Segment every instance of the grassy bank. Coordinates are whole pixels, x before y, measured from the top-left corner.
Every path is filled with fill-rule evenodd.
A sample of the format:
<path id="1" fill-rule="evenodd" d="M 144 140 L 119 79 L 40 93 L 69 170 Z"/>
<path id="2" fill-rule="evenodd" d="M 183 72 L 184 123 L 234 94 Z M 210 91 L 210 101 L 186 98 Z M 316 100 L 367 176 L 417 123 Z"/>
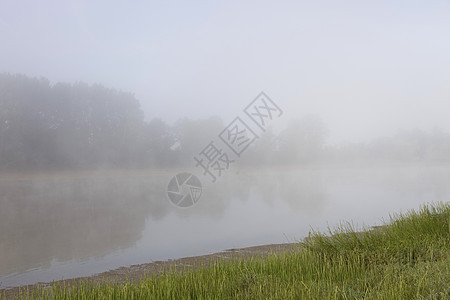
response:
<path id="1" fill-rule="evenodd" d="M 73 287 L 53 287 L 44 291 L 43 297 L 53 299 L 242 299 L 423 299 L 450 299 L 450 263 L 450 236 L 449 232 L 450 206 L 448 202 L 423 206 L 419 210 L 393 216 L 389 224 L 376 230 L 357 232 L 348 225 L 343 225 L 338 229 L 326 234 L 314 233 L 310 239 L 303 243 L 303 250 L 260 258 L 251 258 L 235 261 L 219 261 L 208 268 L 178 272 L 173 271 L 143 279 L 139 284 L 93 284 L 86 282 Z M 20 298 L 33 298 L 24 293 Z M 38 291 L 29 291 L 36 295 Z"/>

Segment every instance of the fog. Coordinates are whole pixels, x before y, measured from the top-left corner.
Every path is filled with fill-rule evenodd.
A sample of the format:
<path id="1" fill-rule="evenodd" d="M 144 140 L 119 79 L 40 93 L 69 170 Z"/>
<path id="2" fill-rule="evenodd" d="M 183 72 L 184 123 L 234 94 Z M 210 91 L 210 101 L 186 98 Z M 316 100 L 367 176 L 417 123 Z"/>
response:
<path id="1" fill-rule="evenodd" d="M 133 93 L 141 103 L 147 119 L 159 117 L 171 123 L 182 117 L 203 118 L 218 114 L 229 120 L 262 90 L 277 101 L 287 112 L 285 120 L 308 113 L 320 115 L 330 130 L 330 138 L 334 141 L 357 141 L 411 128 L 431 129 L 435 126 L 450 130 L 450 122 L 446 115 L 448 109 L 449 83 L 450 22 L 448 15 L 450 8 L 447 1 L 432 1 L 428 3 L 405 1 L 371 3 L 320 1 L 313 3 L 302 1 L 284 1 L 278 4 L 267 1 L 185 2 L 127 4 L 116 1 L 72 1 L 68 3 L 3 1 L 0 5 L 0 37 L 2 41 L 0 71 L 47 77 L 52 83 L 85 81 L 90 84 L 96 83 Z"/>
<path id="2" fill-rule="evenodd" d="M 414 208 L 428 201 L 449 201 L 450 149 L 450 4 L 446 1 L 405 1 L 368 3 L 359 1 L 282 1 L 217 1 L 123 3 L 118 1 L 23 1 L 0 1 L 0 287 L 90 275 L 114 268 L 156 260 L 203 254 L 230 248 L 291 241 L 305 237 L 311 227 L 323 229 L 344 219 L 371 226 L 379 223 L 392 212 Z M 202 183 L 191 181 L 190 173 Z"/>

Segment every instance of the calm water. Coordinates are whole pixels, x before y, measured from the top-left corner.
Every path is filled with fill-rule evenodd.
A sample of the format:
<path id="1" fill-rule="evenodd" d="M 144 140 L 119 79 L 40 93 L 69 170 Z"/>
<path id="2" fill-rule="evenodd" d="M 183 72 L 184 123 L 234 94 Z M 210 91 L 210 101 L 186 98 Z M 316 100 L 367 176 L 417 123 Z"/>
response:
<path id="1" fill-rule="evenodd" d="M 333 227 L 342 220 L 351 220 L 357 226 L 382 224 L 383 220 L 389 220 L 389 213 L 415 209 L 428 201 L 450 201 L 450 166 L 403 166 L 401 167 L 310 169 L 267 171 L 255 170 L 230 171 L 214 184 L 207 184 L 206 178 L 200 177 L 205 186 L 199 203 L 188 209 L 175 208 L 166 198 L 166 187 L 174 172 L 144 172 L 65 174 L 50 174 L 38 176 L 0 176 L 0 288 L 90 275 L 124 266 L 174 258 L 206 254 L 227 249 L 273 243 L 293 242 L 304 238 L 311 229 L 326 230 L 328 225 Z"/>

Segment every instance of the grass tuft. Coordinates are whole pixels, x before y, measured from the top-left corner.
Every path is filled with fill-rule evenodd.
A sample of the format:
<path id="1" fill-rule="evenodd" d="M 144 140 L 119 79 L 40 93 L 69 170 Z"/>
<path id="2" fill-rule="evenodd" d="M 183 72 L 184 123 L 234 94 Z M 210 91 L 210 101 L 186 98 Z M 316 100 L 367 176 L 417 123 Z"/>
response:
<path id="1" fill-rule="evenodd" d="M 450 266 L 449 247 L 450 210 L 449 203 L 441 203 L 423 205 L 419 210 L 391 216 L 389 224 L 377 229 L 358 232 L 348 224 L 344 224 L 327 235 L 315 232 L 311 238 L 302 243 L 302 250 L 259 258 L 255 257 L 234 261 L 219 261 L 208 268 L 204 267 L 195 271 L 177 272 L 173 270 L 146 278 L 135 284 L 90 283 L 84 282 L 72 287 L 55 286 L 40 293 L 40 297 L 46 299 L 449 299 Z M 37 292 L 33 290 L 24 292 L 21 298 L 34 300 L 37 296 Z"/>

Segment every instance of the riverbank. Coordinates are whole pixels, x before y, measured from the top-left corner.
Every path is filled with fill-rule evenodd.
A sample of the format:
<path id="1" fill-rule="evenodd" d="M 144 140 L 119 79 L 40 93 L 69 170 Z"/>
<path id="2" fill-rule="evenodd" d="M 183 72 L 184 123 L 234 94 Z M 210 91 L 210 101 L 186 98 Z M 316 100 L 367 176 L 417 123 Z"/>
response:
<path id="1" fill-rule="evenodd" d="M 425 206 L 418 210 L 395 216 L 389 225 L 373 230 L 358 232 L 346 224 L 327 235 L 316 233 L 302 243 L 263 246 L 240 249 L 232 249 L 216 254 L 122 268 L 87 278 L 74 279 L 56 283 L 3 291 L 4 297 L 10 298 L 43 295 L 51 299 L 124 299 L 128 298 L 143 299 L 221 299 L 225 298 L 250 299 L 331 299 L 357 298 L 384 299 L 408 299 L 421 298 L 448 299 L 450 292 L 448 285 L 450 281 L 450 237 L 449 230 L 450 206 L 448 202 Z"/>
<path id="2" fill-rule="evenodd" d="M 164 261 L 156 261 L 148 263 L 123 267 L 94 275 L 92 276 L 69 279 L 63 281 L 59 281 L 43 283 L 38 283 L 34 285 L 28 285 L 4 289 L 0 289 L 0 300 L 2 295 L 7 299 L 21 298 L 19 296 L 33 289 L 40 291 L 48 289 L 54 285 L 67 286 L 75 286 L 81 283 L 98 284 L 106 281 L 110 283 L 119 284 L 130 282 L 135 284 L 140 282 L 143 278 L 173 270 L 184 271 L 188 269 L 195 270 L 212 265 L 216 262 L 222 260 L 245 259 L 251 257 L 263 257 L 294 251 L 298 251 L 301 247 L 299 243 L 285 243 L 281 244 L 274 244 L 257 246 L 235 249 L 229 249 L 221 252 L 210 254 Z"/>

